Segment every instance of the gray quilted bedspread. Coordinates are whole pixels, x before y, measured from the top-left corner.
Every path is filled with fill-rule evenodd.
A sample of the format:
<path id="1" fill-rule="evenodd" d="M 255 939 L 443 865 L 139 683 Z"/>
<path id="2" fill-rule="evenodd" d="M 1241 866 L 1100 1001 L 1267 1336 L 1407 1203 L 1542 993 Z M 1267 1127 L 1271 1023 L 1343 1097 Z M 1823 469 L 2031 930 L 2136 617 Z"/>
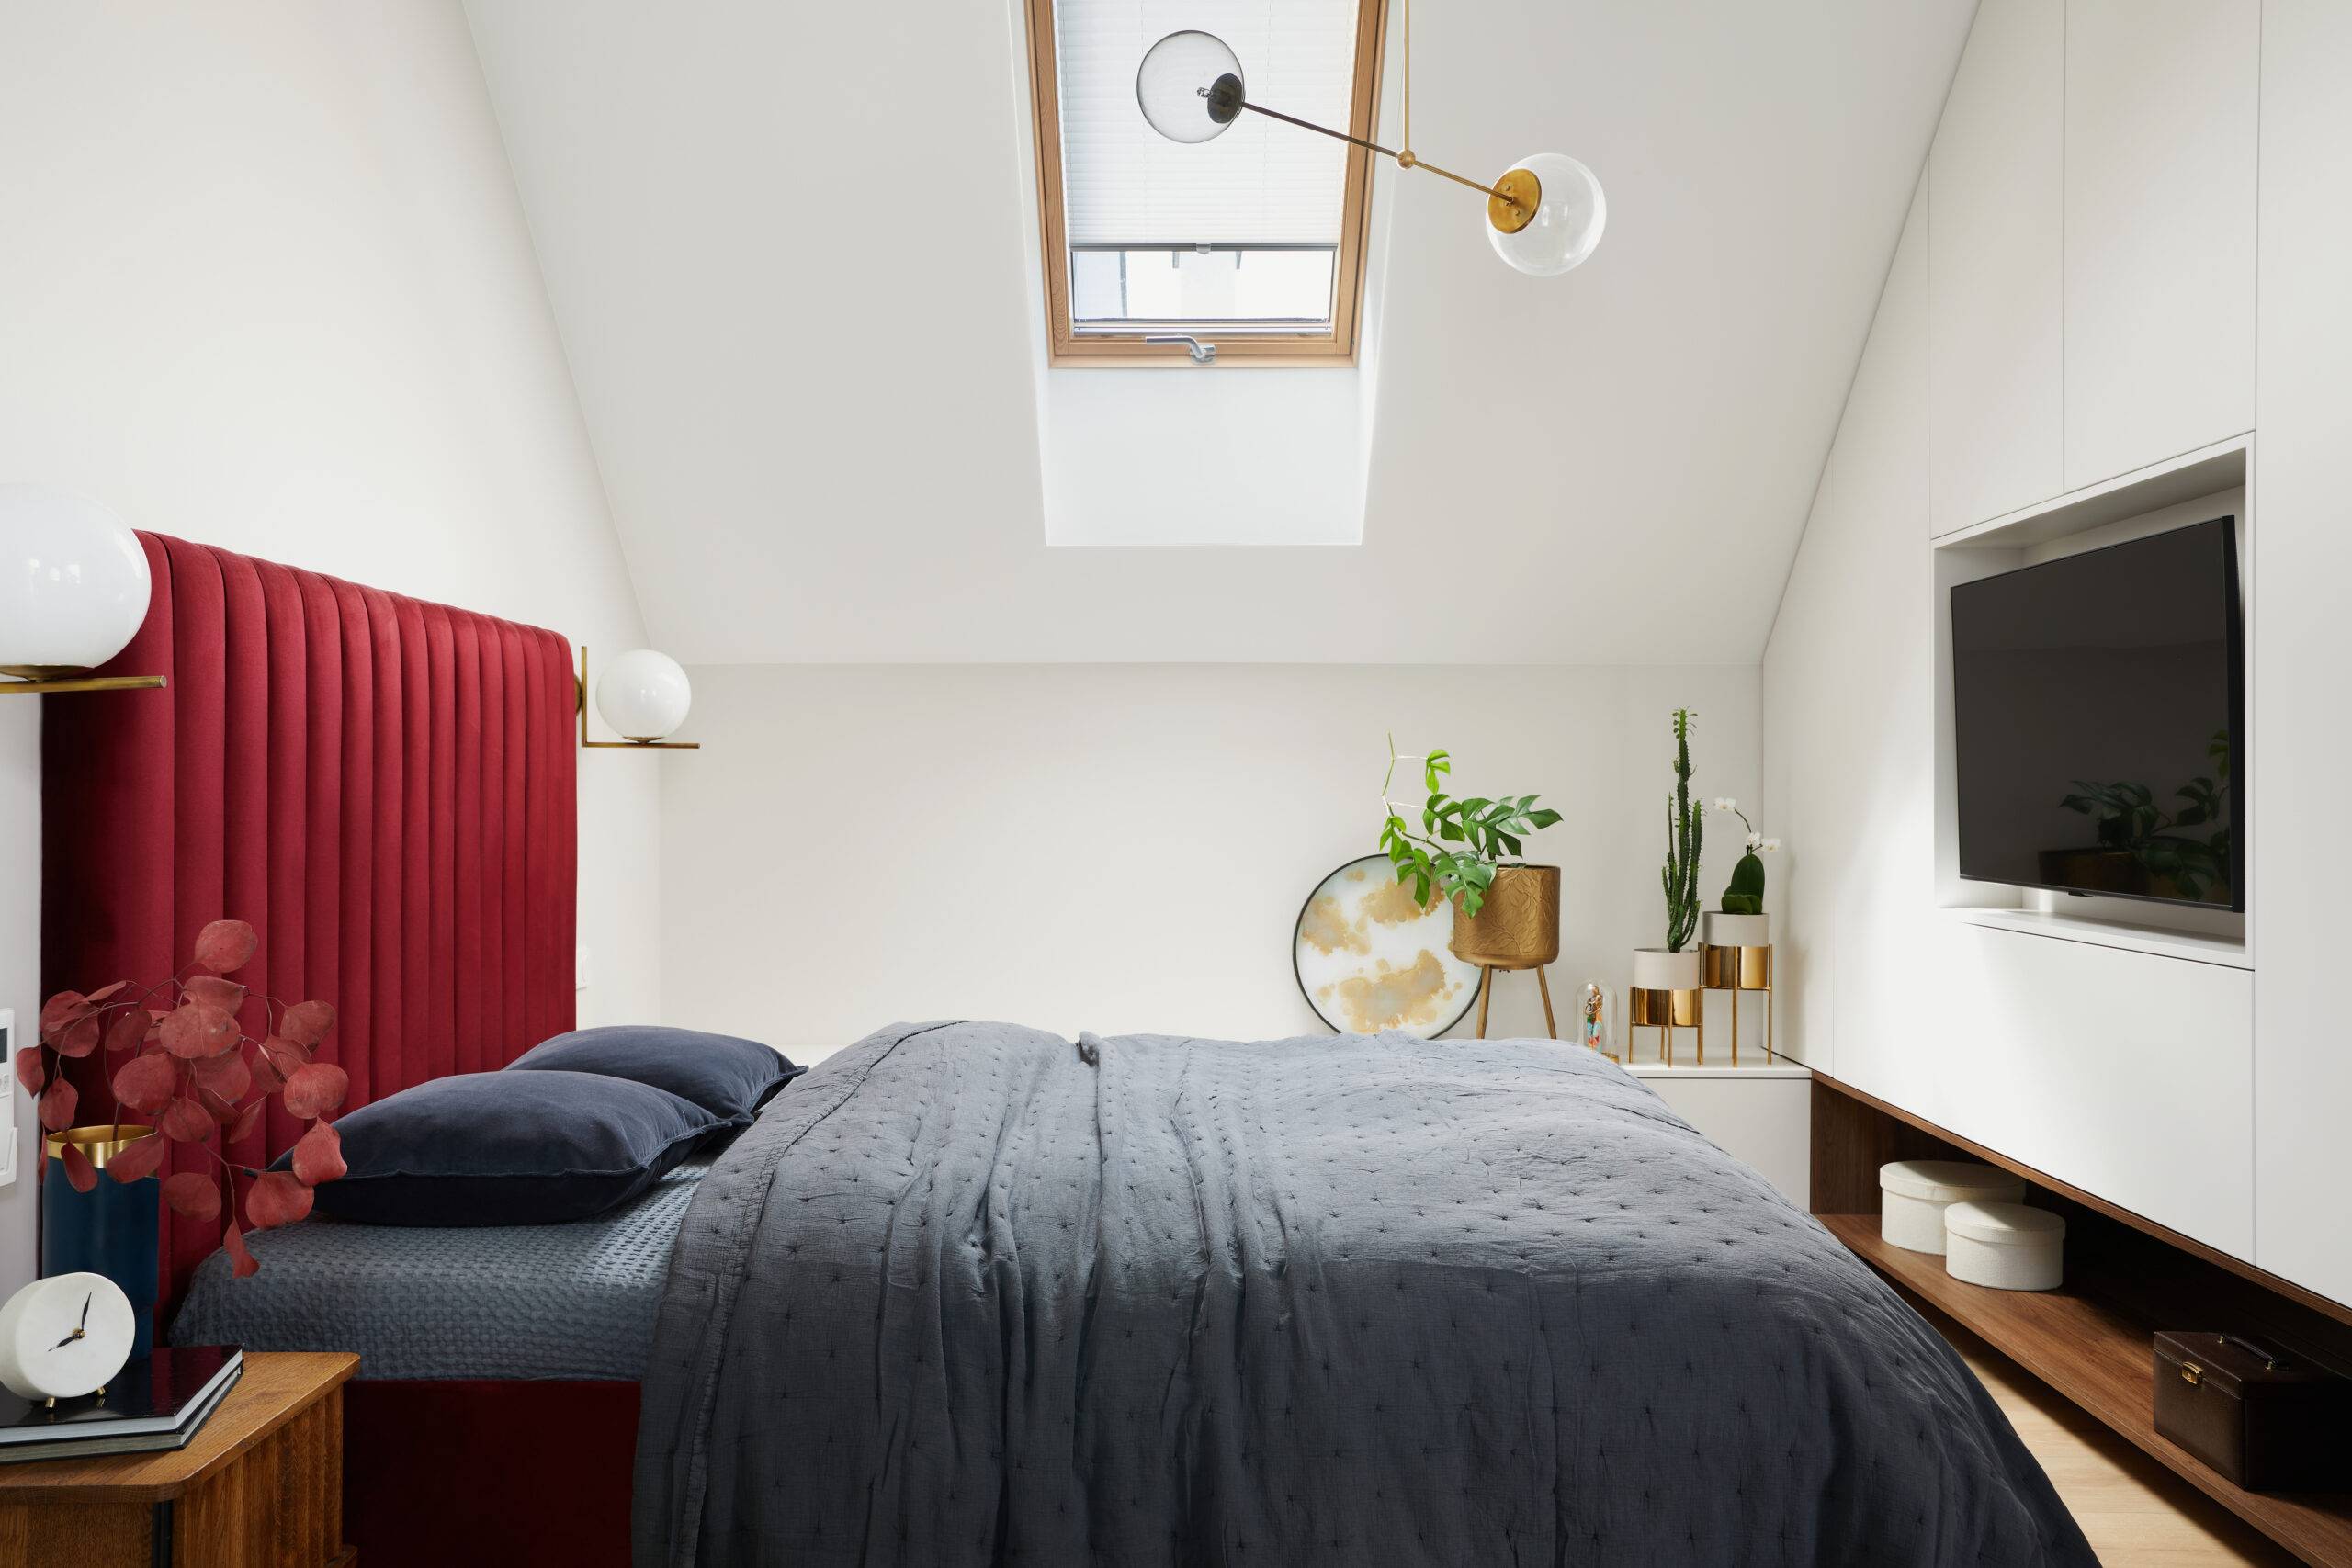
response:
<path id="1" fill-rule="evenodd" d="M 422 1228 L 358 1224 L 315 1217 L 250 1239 L 262 1270 L 246 1280 L 232 1279 L 225 1254 L 216 1253 L 199 1268 L 170 1334 L 175 1344 L 234 1344 L 263 1350 L 334 1349 L 357 1351 L 363 1379 L 637 1379 L 644 1367 L 673 1241 L 695 1185 L 709 1167 L 707 1161 L 679 1167 L 631 1202 L 590 1220 L 552 1225 Z"/>
<path id="2" fill-rule="evenodd" d="M 1004 1024 L 893 1025 L 821 1065 L 745 1134 L 702 1183 L 682 1229 L 645 1378 L 635 1498 L 637 1562 L 651 1564 L 1325 1564 L 2092 1565 L 2084 1540 L 1996 1406 L 1939 1337 L 1826 1233 L 1607 1061 L 1555 1043 L 1346 1037 L 1244 1044 L 1159 1037 L 1065 1040 Z"/>

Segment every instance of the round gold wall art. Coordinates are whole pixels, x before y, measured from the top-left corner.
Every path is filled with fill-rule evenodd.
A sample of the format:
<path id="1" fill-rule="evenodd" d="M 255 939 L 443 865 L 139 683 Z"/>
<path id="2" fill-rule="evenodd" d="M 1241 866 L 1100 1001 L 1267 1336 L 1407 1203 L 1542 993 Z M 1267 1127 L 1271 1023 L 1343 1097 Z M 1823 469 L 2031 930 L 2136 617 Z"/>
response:
<path id="1" fill-rule="evenodd" d="M 1392 1029 L 1428 1038 L 1442 1033 L 1464 1017 L 1476 998 L 1481 971 L 1452 953 L 1453 908 L 1434 894 L 1427 907 L 1415 903 L 1410 886 L 1396 882 L 1392 864 L 1383 855 L 1370 855 L 1340 866 L 1316 886 L 1301 910 L 1294 938 L 1295 970 L 1301 990 L 1319 1018 L 1337 1032 L 1363 1033 Z"/>

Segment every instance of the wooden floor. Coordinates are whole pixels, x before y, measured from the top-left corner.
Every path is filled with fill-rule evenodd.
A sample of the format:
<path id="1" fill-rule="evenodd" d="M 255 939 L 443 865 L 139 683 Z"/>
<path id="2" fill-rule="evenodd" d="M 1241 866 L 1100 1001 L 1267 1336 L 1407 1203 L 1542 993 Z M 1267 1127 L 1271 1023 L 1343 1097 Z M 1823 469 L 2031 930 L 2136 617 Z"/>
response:
<path id="1" fill-rule="evenodd" d="M 1946 1315 L 1915 1300 L 1925 1316 L 1952 1343 L 2000 1404 L 2027 1447 L 2033 1452 L 2107 1568 L 2292 1568 L 2296 1560 Z"/>

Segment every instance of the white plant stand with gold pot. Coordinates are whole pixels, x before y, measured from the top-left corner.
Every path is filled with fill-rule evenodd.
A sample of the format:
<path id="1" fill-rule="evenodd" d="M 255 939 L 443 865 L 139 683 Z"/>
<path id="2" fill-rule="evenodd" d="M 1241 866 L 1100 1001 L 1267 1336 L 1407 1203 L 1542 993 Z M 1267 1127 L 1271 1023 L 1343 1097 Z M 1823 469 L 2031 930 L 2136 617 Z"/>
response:
<path id="1" fill-rule="evenodd" d="M 1695 947 L 1678 952 L 1657 948 L 1635 949 L 1627 1016 L 1627 1055 L 1630 1061 L 1634 1056 L 1633 1030 L 1656 1027 L 1661 1031 L 1660 1062 L 1672 1065 L 1674 1032 L 1677 1028 L 1694 1028 L 1697 1039 L 1697 1059 L 1703 1063 L 1705 1036 L 1702 986 L 1701 951 Z"/>
<path id="2" fill-rule="evenodd" d="M 1736 1066 L 1739 1058 L 1739 1003 L 1742 993 L 1761 992 L 1764 998 L 1764 1042 L 1767 1061 L 1772 1060 L 1772 958 L 1768 915 L 1708 911 L 1702 916 L 1702 988 L 1730 992 L 1732 1062 Z"/>

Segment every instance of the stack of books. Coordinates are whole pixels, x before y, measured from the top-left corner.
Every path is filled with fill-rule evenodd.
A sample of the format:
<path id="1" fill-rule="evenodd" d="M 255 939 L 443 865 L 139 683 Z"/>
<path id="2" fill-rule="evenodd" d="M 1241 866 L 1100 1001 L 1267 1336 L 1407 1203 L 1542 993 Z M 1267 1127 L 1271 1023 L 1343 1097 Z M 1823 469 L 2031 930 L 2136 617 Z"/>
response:
<path id="1" fill-rule="evenodd" d="M 159 1347 L 146 1359 L 130 1362 L 102 1393 L 58 1402 L 52 1406 L 0 1391 L 0 1463 L 176 1450 L 187 1444 L 242 1374 L 242 1349 L 235 1347 Z"/>

